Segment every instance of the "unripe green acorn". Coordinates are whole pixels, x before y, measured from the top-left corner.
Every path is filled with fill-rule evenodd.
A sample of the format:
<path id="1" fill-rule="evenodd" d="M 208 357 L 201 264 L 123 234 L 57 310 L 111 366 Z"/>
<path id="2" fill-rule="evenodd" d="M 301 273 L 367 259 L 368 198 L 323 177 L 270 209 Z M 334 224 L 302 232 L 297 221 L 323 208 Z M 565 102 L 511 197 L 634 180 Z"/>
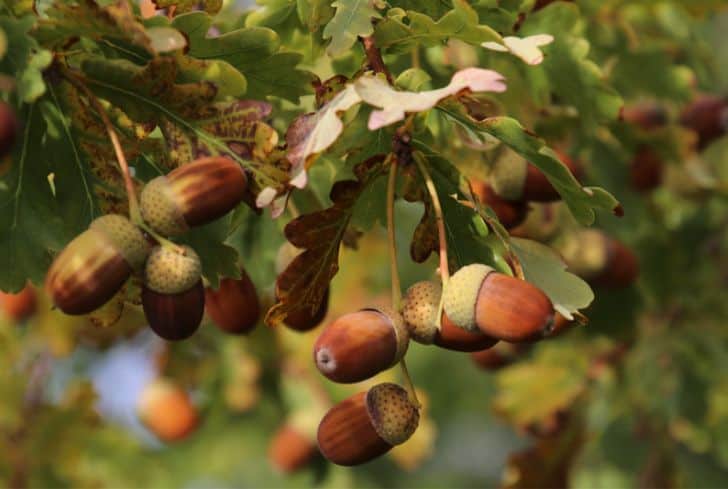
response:
<path id="1" fill-rule="evenodd" d="M 205 298 L 201 277 L 201 264 L 198 255 L 188 245 L 177 249 L 170 247 L 159 246 L 152 250 L 146 264 L 144 285 L 142 291 L 142 305 L 150 326 L 160 337 L 172 341 L 182 340 L 192 335 L 199 326 L 204 312 Z"/>
<path id="2" fill-rule="evenodd" d="M 511 342 L 531 341 L 547 334 L 554 322 L 554 311 L 552 303 L 542 291 L 528 282 L 496 272 L 490 267 L 480 264 L 473 264 L 461 268 L 450 279 L 445 288 L 443 298 L 444 311 L 453 323 L 468 331 L 480 331 L 493 338 Z"/>
<path id="3" fill-rule="evenodd" d="M 351 383 L 363 381 L 396 364 L 406 353 L 409 340 L 409 334 L 399 313 L 381 308 L 379 309 L 367 309 L 344 315 L 327 326 L 321 333 L 314 346 L 314 360 L 319 371 L 328 378 L 336 382 Z"/>
<path id="4" fill-rule="evenodd" d="M 319 426 L 317 437 L 320 451 L 327 459 L 336 464 L 346 466 L 359 465 L 382 455 L 395 446 L 403 443 L 411 437 L 419 423 L 419 410 L 409 398 L 408 393 L 400 386 L 390 383 L 383 383 L 374 386 L 366 392 L 361 392 L 337 404 L 324 416 Z"/>
<path id="5" fill-rule="evenodd" d="M 496 161 L 489 176 L 489 182 L 495 194 L 508 201 L 519 202 L 531 201 L 536 202 L 550 202 L 560 200 L 561 196 L 552 185 L 545 175 L 539 169 L 512 150 L 507 151 Z M 581 172 L 580 166 L 565 154 L 561 152 L 557 152 L 561 161 L 568 170 L 578 179 Z"/>
<path id="6" fill-rule="evenodd" d="M 72 240 L 55 259 L 46 276 L 46 288 L 55 305 L 65 313 L 77 315 L 86 314 L 100 307 L 113 297 L 126 281 L 132 272 L 141 268 L 149 251 L 149 244 L 140 230 L 125 217 L 120 215 L 105 215 L 94 220 L 88 229 Z"/>
<path id="7" fill-rule="evenodd" d="M 442 348 L 458 351 L 479 351 L 495 344 L 498 340 L 490 337 L 479 331 L 471 332 L 466 331 L 454 325 L 443 311 L 439 326 L 437 320 L 437 314 L 441 300 L 442 288 L 440 284 L 432 281 L 422 281 L 414 284 L 408 289 L 402 302 L 402 315 L 411 338 L 416 341 L 425 344 L 434 344 Z"/>
<path id="8" fill-rule="evenodd" d="M 221 217 L 237 206 L 243 198 L 247 183 L 247 179 L 243 170 L 238 164 L 226 157 L 205 157 L 179 167 L 167 174 L 156 178 L 147 183 L 140 196 L 140 210 L 145 221 L 156 231 L 167 236 L 175 236 L 183 233 L 191 227 L 202 225 Z"/>

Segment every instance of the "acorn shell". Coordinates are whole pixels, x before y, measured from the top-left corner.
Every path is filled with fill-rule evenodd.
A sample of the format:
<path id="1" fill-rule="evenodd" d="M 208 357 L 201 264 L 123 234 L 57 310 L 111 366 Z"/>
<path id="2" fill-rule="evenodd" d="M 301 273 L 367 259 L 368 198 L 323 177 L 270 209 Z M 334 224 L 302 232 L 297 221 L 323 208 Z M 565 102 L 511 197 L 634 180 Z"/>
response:
<path id="1" fill-rule="evenodd" d="M 313 440 L 289 424 L 283 424 L 276 432 L 270 442 L 268 449 L 268 458 L 273 467 L 280 472 L 287 474 L 293 473 L 303 468 L 311 462 L 318 452 L 316 445 Z"/>
<path id="2" fill-rule="evenodd" d="M 157 292 L 145 285 L 142 289 L 142 306 L 150 327 L 158 336 L 170 341 L 177 341 L 185 339 L 193 335 L 199 327 L 203 316 L 205 303 L 205 294 L 202 282 L 199 278 L 195 286 L 186 291 L 175 294 L 166 294 Z"/>
<path id="3" fill-rule="evenodd" d="M 221 280 L 218 289 L 207 287 L 205 291 L 205 307 L 207 312 L 214 324 L 224 331 L 233 334 L 244 334 L 250 332 L 257 324 L 260 314 L 260 304 L 255 286 L 243 268 L 240 279 L 225 278 Z"/>
<path id="4" fill-rule="evenodd" d="M 365 380 L 390 367 L 400 360 L 406 351 L 409 339 L 408 333 L 400 314 L 384 310 L 367 309 L 342 316 L 327 326 L 321 333 L 314 346 L 314 360 L 319 371 L 332 381 L 343 383 L 352 383 Z"/>

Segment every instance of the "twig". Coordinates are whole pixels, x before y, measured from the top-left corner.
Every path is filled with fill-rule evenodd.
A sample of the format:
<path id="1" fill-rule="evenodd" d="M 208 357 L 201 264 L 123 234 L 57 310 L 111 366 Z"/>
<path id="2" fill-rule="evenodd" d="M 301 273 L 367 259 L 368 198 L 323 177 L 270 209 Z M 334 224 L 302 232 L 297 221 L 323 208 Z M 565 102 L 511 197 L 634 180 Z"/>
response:
<path id="1" fill-rule="evenodd" d="M 380 50 L 376 45 L 373 37 L 370 36 L 360 38 L 367 58 L 369 67 L 376 73 L 384 74 L 389 84 L 393 84 L 393 79 L 382 58 Z"/>
<path id="2" fill-rule="evenodd" d="M 394 216 L 394 207 L 396 180 L 398 166 L 396 157 L 390 157 L 390 167 L 388 176 L 386 208 L 387 220 L 387 228 L 390 264 L 392 302 L 392 306 L 395 310 L 399 309 L 402 298 L 401 291 L 401 284 L 398 271 Z"/>
<path id="3" fill-rule="evenodd" d="M 426 187 L 430 196 L 435 214 L 438 233 L 439 243 L 440 272 L 443 286 L 444 288 L 449 280 L 449 270 L 447 250 L 447 242 L 443 215 L 438 194 L 431 176 L 424 161 L 420 155 L 415 154 L 413 156 L 416 163 L 425 182 Z"/>
<path id="4" fill-rule="evenodd" d="M 122 149 L 118 136 L 102 104 L 89 88 L 82 82 L 69 70 L 63 69 L 63 73 L 69 82 L 83 93 L 100 117 L 108 135 L 116 156 L 125 184 L 129 206 L 129 212 L 131 220 L 136 224 L 143 223 L 136 194 L 136 192 L 127 161 Z"/>

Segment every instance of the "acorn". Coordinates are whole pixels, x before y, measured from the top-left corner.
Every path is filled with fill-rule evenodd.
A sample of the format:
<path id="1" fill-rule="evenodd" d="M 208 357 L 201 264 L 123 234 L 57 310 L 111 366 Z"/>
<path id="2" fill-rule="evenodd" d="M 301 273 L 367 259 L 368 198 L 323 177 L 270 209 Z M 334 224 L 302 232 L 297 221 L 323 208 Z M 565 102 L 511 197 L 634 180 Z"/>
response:
<path id="1" fill-rule="evenodd" d="M 519 225 L 509 230 L 510 236 L 534 240 L 543 243 L 551 241 L 558 233 L 564 220 L 560 201 L 552 203 L 531 203 L 531 208 L 525 220 Z"/>
<path id="2" fill-rule="evenodd" d="M 643 102 L 622 107 L 620 115 L 622 120 L 627 123 L 637 126 L 646 131 L 654 130 L 665 126 L 668 121 L 668 114 L 664 107 L 654 102 Z"/>
<path id="3" fill-rule="evenodd" d="M 16 322 L 21 322 L 32 316 L 36 309 L 36 293 L 34 288 L 28 283 L 19 293 L 10 293 L 0 292 L 0 308 L 7 317 Z"/>
<path id="4" fill-rule="evenodd" d="M 567 264 L 569 270 L 592 284 L 612 288 L 626 288 L 635 282 L 639 275 L 639 263 L 635 254 L 621 242 L 607 235 L 603 231 L 595 229 L 583 229 L 570 236 L 560 247 L 560 251 Z"/>
<path id="5" fill-rule="evenodd" d="M 260 314 L 260 304 L 255 286 L 244 269 L 241 269 L 241 275 L 240 279 L 226 278 L 222 279 L 217 290 L 210 287 L 205 288 L 205 309 L 215 325 L 225 332 L 233 334 L 244 334 L 250 332 L 257 324 Z"/>
<path id="6" fill-rule="evenodd" d="M 290 423 L 286 423 L 279 428 L 271 440 L 268 449 L 268 459 L 275 469 L 285 474 L 294 473 L 309 464 L 316 455 L 318 451 L 317 447 L 313 440 Z"/>
<path id="7" fill-rule="evenodd" d="M 471 184 L 474 192 L 481 204 L 485 205 L 491 208 L 504 228 L 509 229 L 517 226 L 524 221 L 528 212 L 528 205 L 524 202 L 514 202 L 506 200 L 497 195 L 491 187 L 486 182 L 476 179 L 472 179 Z"/>
<path id="8" fill-rule="evenodd" d="M 495 163 L 489 176 L 490 185 L 496 195 L 508 201 L 515 202 L 550 202 L 561 200 L 561 196 L 552 185 L 544 174 L 534 165 L 530 163 L 514 151 L 508 149 Z M 581 173 L 581 166 L 561 151 L 557 153 L 561 161 L 574 176 L 578 179 Z"/>
<path id="9" fill-rule="evenodd" d="M 322 331 L 314 346 L 314 361 L 320 372 L 330 380 L 341 383 L 352 383 L 365 380 L 393 366 L 403 357 L 407 350 L 409 339 L 408 331 L 400 314 L 384 308 L 378 309 L 365 309 L 339 317 Z"/>
<path id="10" fill-rule="evenodd" d="M 687 106 L 684 108 L 680 116 L 680 123 L 698 134 L 698 145 L 699 149 L 705 148 L 712 142 L 725 134 L 728 127 L 728 98 L 712 95 L 700 95 Z"/>
<path id="11" fill-rule="evenodd" d="M 444 290 L 443 297 L 444 311 L 454 324 L 470 332 L 480 331 L 493 338 L 510 342 L 520 342 L 537 340 L 547 334 L 553 325 L 554 311 L 551 301 L 540 289 L 525 281 L 496 272 L 490 267 L 480 264 L 472 264 L 461 268 L 453 275 Z"/>
<path id="12" fill-rule="evenodd" d="M 575 319 L 568 319 L 560 313 L 558 311 L 555 315 L 554 323 L 553 327 L 549 333 L 548 337 L 554 337 L 559 336 L 564 333 L 572 329 L 580 323 Z"/>
<path id="13" fill-rule="evenodd" d="M 366 392 L 360 392 L 337 404 L 324 416 L 319 425 L 317 437 L 320 451 L 330 461 L 338 465 L 349 466 L 362 464 L 382 455 L 393 447 L 407 441 L 416 430 L 419 422 L 419 411 L 402 387 L 391 383 L 382 383 L 374 386 Z"/>
<path id="14" fill-rule="evenodd" d="M 205 302 L 205 295 L 201 277 L 201 262 L 194 250 L 187 245 L 177 248 L 158 246 L 152 250 L 146 264 L 142 292 L 142 306 L 150 326 L 155 333 L 166 340 L 176 341 L 188 338 L 197 330 L 203 317 Z"/>
<path id="15" fill-rule="evenodd" d="M 201 158 L 179 167 L 165 175 L 154 178 L 145 185 L 140 198 L 140 209 L 143 218 L 154 230 L 166 236 L 174 236 L 182 234 L 191 227 L 203 225 L 221 217 L 237 206 L 243 198 L 246 189 L 247 179 L 243 170 L 237 163 L 226 157 L 213 156 Z"/>
<path id="16" fill-rule="evenodd" d="M 12 149 L 16 140 L 19 127 L 19 124 L 13 108 L 8 104 L 6 102 L 0 101 L 0 158 L 1 158 L 8 154 Z"/>
<path id="17" fill-rule="evenodd" d="M 58 255 L 50 267 L 46 276 L 45 287 L 55 306 L 67 314 L 78 315 L 89 313 L 100 307 L 112 298 L 134 271 L 141 269 L 149 252 L 149 245 L 141 231 L 124 216 L 111 214 L 96 218 L 86 230 L 71 241 Z"/>
<path id="18" fill-rule="evenodd" d="M 406 326 L 412 339 L 423 344 L 435 344 L 440 347 L 457 351 L 478 351 L 493 345 L 499 341 L 480 332 L 468 332 L 454 325 L 443 312 L 439 328 L 436 319 L 442 292 L 441 284 L 430 281 L 422 281 L 414 284 L 408 289 L 402 302 L 402 315 Z"/>
<path id="19" fill-rule="evenodd" d="M 648 146 L 640 146 L 630 164 L 630 181 L 632 188 L 640 192 L 648 192 L 653 190 L 661 184 L 663 176 L 664 165 L 659 155 L 652 149 Z"/>
<path id="20" fill-rule="evenodd" d="M 156 379 L 145 387 L 140 397 L 137 407 L 138 416 L 145 426 L 164 442 L 175 442 L 185 438 L 194 431 L 199 422 L 198 412 L 186 391 L 172 381 L 165 379 Z"/>

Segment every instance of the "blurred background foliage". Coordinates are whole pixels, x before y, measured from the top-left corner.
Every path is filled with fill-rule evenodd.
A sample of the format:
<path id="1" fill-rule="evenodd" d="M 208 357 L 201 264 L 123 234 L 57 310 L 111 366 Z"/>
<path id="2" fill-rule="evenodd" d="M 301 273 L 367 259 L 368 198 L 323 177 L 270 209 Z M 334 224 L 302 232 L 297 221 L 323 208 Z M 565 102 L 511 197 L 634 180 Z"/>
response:
<path id="1" fill-rule="evenodd" d="M 412 343 L 408 359 L 411 374 L 426 403 L 426 415 L 415 437 L 386 456 L 358 468 L 338 468 L 314 456 L 302 469 L 286 474 L 271 465 L 268 445 L 284 422 L 316 425 L 321 407 L 363 388 L 331 384 L 317 373 L 310 358 L 317 330 L 304 334 L 259 325 L 248 337 L 228 336 L 207 321 L 196 336 L 179 344 L 166 344 L 149 334 L 139 311 L 127 307 L 121 321 L 109 329 L 52 310 L 39 290 L 33 315 L 6 314 L 0 322 L 0 476 L 8 486 L 58 487 L 563 487 L 724 487 L 728 476 L 728 137 L 695 150 L 696 135 L 677 124 L 678 114 L 698 93 L 728 93 L 728 14 L 723 1 L 659 1 L 579 0 L 552 4 L 523 22 L 519 35 L 548 32 L 557 37 L 541 67 L 527 67 L 501 55 L 454 42 L 419 49 L 419 65 L 431 75 L 431 87 L 443 86 L 454 67 L 478 65 L 496 69 L 509 79 L 509 90 L 498 99 L 501 109 L 584 164 L 585 183 L 600 185 L 616 195 L 626 211 L 622 219 L 600 214 L 597 225 L 635 251 L 640 261 L 640 279 L 626 290 L 595 287 L 596 301 L 584 312 L 590 321 L 558 337 L 516 350 L 503 349 L 503 367 L 481 370 L 468 355 Z M 385 231 L 380 224 L 382 195 L 373 192 L 359 218 L 374 224 L 353 249 L 343 248 L 339 272 L 332 284 L 327 321 L 358 308 L 387 303 L 390 288 Z M 308 30 L 290 10 L 296 1 L 260 0 L 257 10 L 228 2 L 214 24 L 222 32 L 247 24 L 280 28 L 282 46 L 303 55 L 303 65 L 324 79 L 334 73 L 354 74 L 362 60 L 357 48 L 329 63 L 320 30 Z M 264 302 L 270 302 L 285 218 L 275 221 L 242 209 L 233 218 L 242 223 L 227 243 L 237 249 Z M 148 385 L 161 376 L 185 391 L 197 412 L 196 428 L 179 441 L 161 442 L 137 417 L 137 407 Z M 668 123 L 655 130 L 609 119 L 582 64 L 587 56 L 628 104 L 656 103 L 666 111 Z M 398 255 L 403 287 L 432 276 L 436 261 L 416 264 L 409 259 L 410 239 L 422 213 L 422 204 L 396 203 Z M 634 154 L 645 145 L 659 154 L 664 166 L 663 184 L 649 192 L 638 192 L 630 182 Z M 512 26 L 521 1 L 470 1 L 484 23 Z M 344 173 L 333 156 L 324 155 L 311 172 L 311 185 L 320 201 L 326 203 L 331 184 Z M 446 155 L 472 176 L 483 172 L 483 153 L 454 142 Z M 274 97 L 274 127 L 283 130 L 300 109 L 294 103 Z M 576 224 L 567 219 L 537 237 L 556 245 L 575 231 Z M 394 1 L 395 5 L 441 15 L 438 2 Z M 396 74 L 408 66 L 410 59 L 395 53 L 384 57 Z M 317 207 L 310 193 L 293 197 L 302 213 Z M 386 371 L 375 380 L 394 379 L 396 374 Z"/>

